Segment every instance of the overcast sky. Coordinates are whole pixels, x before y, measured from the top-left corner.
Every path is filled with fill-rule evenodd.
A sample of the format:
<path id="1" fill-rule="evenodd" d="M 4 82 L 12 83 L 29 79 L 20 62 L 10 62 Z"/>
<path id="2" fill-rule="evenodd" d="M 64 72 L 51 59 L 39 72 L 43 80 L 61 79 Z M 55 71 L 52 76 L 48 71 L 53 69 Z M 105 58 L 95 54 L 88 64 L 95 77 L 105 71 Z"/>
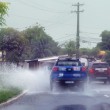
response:
<path id="1" fill-rule="evenodd" d="M 30 26 L 32 26 L 38 23 L 45 28 L 46 33 L 52 37 L 53 37 L 53 39 L 60 42 L 60 44 L 71 39 L 76 39 L 76 13 L 72 13 L 70 12 L 76 10 L 76 6 L 72 6 L 72 4 L 75 4 L 79 2 L 84 5 L 80 7 L 80 10 L 83 10 L 84 8 L 84 12 L 80 14 L 80 32 L 81 42 L 81 47 L 87 47 L 89 48 L 95 46 L 97 42 L 100 42 L 100 35 L 103 30 L 110 30 L 110 22 L 109 24 L 110 18 L 110 14 L 109 16 L 110 8 L 110 0 L 65 0 L 3 0 L 11 3 L 9 7 L 9 13 L 7 19 L 6 19 L 8 28 L 9 27 L 12 27 L 22 30 Z M 86 41 L 86 43 L 82 43 L 82 42 Z"/>

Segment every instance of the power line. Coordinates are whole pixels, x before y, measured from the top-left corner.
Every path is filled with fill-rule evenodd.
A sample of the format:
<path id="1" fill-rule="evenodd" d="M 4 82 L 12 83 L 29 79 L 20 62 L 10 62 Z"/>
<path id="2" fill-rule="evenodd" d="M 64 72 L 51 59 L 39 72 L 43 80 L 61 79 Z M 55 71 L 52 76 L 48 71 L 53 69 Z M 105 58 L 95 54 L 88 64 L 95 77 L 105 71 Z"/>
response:
<path id="1" fill-rule="evenodd" d="M 26 16 L 19 15 L 11 14 L 13 16 L 18 17 L 22 18 L 21 17 L 25 19 L 35 20 L 39 20 L 47 22 L 50 22 L 50 20 L 47 20 L 35 18 Z"/>
<path id="2" fill-rule="evenodd" d="M 69 5 L 73 2 L 66 2 L 59 0 L 58 1 L 59 2 L 64 4 L 65 5 L 69 4 L 67 5 Z"/>
<path id="3" fill-rule="evenodd" d="M 48 9 L 50 10 L 54 10 L 52 9 L 50 9 L 49 7 L 42 5 L 39 3 L 33 2 L 32 0 L 29 2 L 29 0 L 28 1 L 28 3 L 32 3 L 30 4 L 37 5 L 39 8 L 39 6 L 42 7 L 45 9 L 49 8 Z M 58 0 L 59 3 L 62 3 L 67 5 L 67 2 L 66 3 L 62 1 L 60 1 Z M 70 5 L 72 3 L 68 3 Z M 44 8 L 44 7 L 45 7 L 46 8 Z"/>
<path id="4" fill-rule="evenodd" d="M 92 36 L 92 38 L 88 36 L 87 37 L 83 36 L 80 37 L 82 38 L 91 39 L 98 40 L 102 40 L 99 38 L 93 38 Z"/>
<path id="5" fill-rule="evenodd" d="M 85 32 L 80 31 L 80 33 L 91 34 L 98 34 L 99 36 L 99 33 L 97 33 Z"/>
<path id="6" fill-rule="evenodd" d="M 53 23 L 49 25 L 46 26 L 50 28 L 51 27 L 54 25 L 54 26 L 60 24 L 64 24 L 64 26 L 66 22 L 67 23 L 66 21 L 68 20 L 68 18 L 64 20 L 67 20 L 62 22 L 62 19 L 59 23 L 59 19 L 54 23 Z M 63 16 L 60 17 L 65 18 L 66 18 L 64 14 Z M 66 25 L 70 25 L 71 24 L 66 24 Z M 51 28 L 51 29 L 52 29 L 53 28 Z"/>
<path id="7" fill-rule="evenodd" d="M 95 27 L 94 26 L 93 29 L 98 30 L 103 30 L 105 29 L 103 27 L 99 26 Z M 85 25 L 83 25 L 83 27 L 89 29 L 89 28 L 91 29 L 93 28 L 91 27 L 89 27 Z M 102 29 L 102 28 L 103 28 L 103 29 Z"/>
<path id="8" fill-rule="evenodd" d="M 80 41 L 83 43 L 96 43 L 96 44 L 100 42 L 91 41 L 83 40 Z"/>
<path id="9" fill-rule="evenodd" d="M 57 39 L 53 39 L 56 40 L 61 40 L 59 39 L 66 40 L 63 38 L 68 38 L 70 35 L 62 37 L 61 37 Z M 68 39 L 73 39 L 73 34 L 72 36 L 71 34 L 72 38 L 70 38 Z M 74 33 L 74 35 L 75 35 L 75 34 Z"/>
<path id="10" fill-rule="evenodd" d="M 60 11 L 62 12 L 59 11 L 59 12 L 51 10 L 44 9 L 39 7 L 34 6 L 36 5 L 28 4 L 28 3 L 21 0 L 19 0 L 19 2 L 27 6 L 38 9 L 38 10 L 46 12 L 57 13 L 61 14 L 62 13 L 66 13 L 64 12 Z"/>
<path id="11" fill-rule="evenodd" d="M 18 17 L 22 18 L 21 17 L 25 19 L 38 20 L 36 18 L 30 17 L 19 15 L 10 14 L 13 16 Z"/>
<path id="12" fill-rule="evenodd" d="M 40 7 L 38 6 L 43 7 L 45 7 L 47 9 L 49 7 L 46 7 L 38 3 L 34 2 L 31 0 L 31 2 L 29 2 L 29 0 L 28 1 L 29 5 L 30 3 L 35 6 Z"/>
<path id="13" fill-rule="evenodd" d="M 39 19 L 31 17 L 19 15 L 11 14 L 12 16 L 21 18 L 33 20 L 37 20 L 35 21 L 38 22 L 40 20 L 44 22 L 49 22 L 53 23 L 46 26 L 49 27 L 53 25 L 61 24 L 65 24 L 60 22 L 58 24 L 58 20 L 57 22 L 55 22 L 48 20 Z M 69 25 L 71 24 L 67 24 L 65 25 Z"/>
<path id="14" fill-rule="evenodd" d="M 60 37 L 61 38 L 53 39 L 57 41 L 57 40 L 60 40 L 61 39 L 61 40 L 66 40 L 65 38 L 68 38 L 69 36 L 72 36 L 76 34 L 68 35 L 68 36 Z M 97 39 L 97 38 L 89 38 L 89 40 L 94 42 L 93 40 L 95 40 L 95 41 L 97 40 L 98 42 L 102 41 L 100 39 Z M 81 40 L 85 41 L 85 38 L 86 38 L 87 41 L 87 37 L 83 37 L 83 36 L 81 36 Z M 71 39 L 75 39 L 75 38 L 71 37 Z M 100 40 L 100 41 L 98 41 L 98 40 Z M 70 38 L 69 38 L 70 39 Z M 92 39 L 93 39 L 93 40 Z"/>

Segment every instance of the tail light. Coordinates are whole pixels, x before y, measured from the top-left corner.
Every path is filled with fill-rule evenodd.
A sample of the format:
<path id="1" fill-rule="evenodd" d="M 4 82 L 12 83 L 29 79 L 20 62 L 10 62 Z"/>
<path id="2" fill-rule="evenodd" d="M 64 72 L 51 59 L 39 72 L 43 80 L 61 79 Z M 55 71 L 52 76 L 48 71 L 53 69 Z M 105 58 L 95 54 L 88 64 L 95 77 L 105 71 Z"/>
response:
<path id="1" fill-rule="evenodd" d="M 52 71 L 53 70 L 55 72 L 59 70 L 59 68 L 57 67 L 53 67 Z"/>
<path id="2" fill-rule="evenodd" d="M 110 75 L 110 68 L 107 69 L 107 70 Z"/>
<path id="3" fill-rule="evenodd" d="M 86 67 L 82 67 L 81 71 L 82 69 L 82 72 L 84 72 L 86 71 Z"/>
<path id="4" fill-rule="evenodd" d="M 89 71 L 90 74 L 94 74 L 94 69 L 92 68 L 90 68 Z"/>

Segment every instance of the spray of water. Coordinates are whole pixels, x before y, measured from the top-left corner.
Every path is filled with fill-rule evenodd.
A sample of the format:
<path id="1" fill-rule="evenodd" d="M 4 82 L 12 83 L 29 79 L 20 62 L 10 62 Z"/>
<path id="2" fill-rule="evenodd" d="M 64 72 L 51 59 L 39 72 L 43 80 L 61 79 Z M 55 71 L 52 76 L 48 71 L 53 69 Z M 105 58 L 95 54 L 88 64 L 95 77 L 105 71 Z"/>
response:
<path id="1" fill-rule="evenodd" d="M 84 95 L 93 96 L 101 95 L 102 96 L 109 95 L 110 98 L 110 84 L 104 84 L 103 82 L 97 81 L 95 81 L 91 83 L 87 82 L 85 85 L 85 89 L 83 93 Z"/>
<path id="2" fill-rule="evenodd" d="M 50 75 L 48 70 L 44 70 L 46 69 L 44 68 L 37 70 L 32 71 L 28 69 L 22 68 L 19 67 L 19 68 L 14 65 L 10 65 L 10 66 L 5 65 L 1 67 L 0 77 L 1 87 L 8 87 L 12 86 L 13 87 L 17 87 L 23 90 L 34 91 L 49 91 L 49 77 Z"/>
<path id="3" fill-rule="evenodd" d="M 45 69 L 46 68 L 41 68 L 37 70 L 34 70 L 34 71 L 24 68 L 16 67 L 16 65 L 4 65 L 1 67 L 0 65 L 0 88 L 5 87 L 10 87 L 10 86 L 19 88 L 23 90 L 28 90 L 30 92 L 49 92 L 50 90 L 50 74 L 49 70 Z M 88 81 L 85 85 L 85 87 L 84 91 L 81 91 L 80 94 L 81 95 L 94 96 L 96 94 L 103 94 L 105 95 L 109 93 L 110 95 L 110 84 L 106 85 L 97 83 L 89 84 Z M 52 92 L 53 94 L 58 93 L 67 93 L 78 94 L 79 96 L 79 92 L 76 92 L 68 90 L 64 90 L 60 92 L 59 90 L 57 91 Z"/>

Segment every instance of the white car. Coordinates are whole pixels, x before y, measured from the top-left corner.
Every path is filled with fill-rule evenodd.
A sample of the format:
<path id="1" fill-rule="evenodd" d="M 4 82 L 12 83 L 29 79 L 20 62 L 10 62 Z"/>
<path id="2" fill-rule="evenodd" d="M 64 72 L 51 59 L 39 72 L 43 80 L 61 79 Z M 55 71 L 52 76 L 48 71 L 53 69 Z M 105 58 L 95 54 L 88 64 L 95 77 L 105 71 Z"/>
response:
<path id="1" fill-rule="evenodd" d="M 79 59 L 83 66 L 88 67 L 88 60 L 85 58 L 81 58 Z"/>

